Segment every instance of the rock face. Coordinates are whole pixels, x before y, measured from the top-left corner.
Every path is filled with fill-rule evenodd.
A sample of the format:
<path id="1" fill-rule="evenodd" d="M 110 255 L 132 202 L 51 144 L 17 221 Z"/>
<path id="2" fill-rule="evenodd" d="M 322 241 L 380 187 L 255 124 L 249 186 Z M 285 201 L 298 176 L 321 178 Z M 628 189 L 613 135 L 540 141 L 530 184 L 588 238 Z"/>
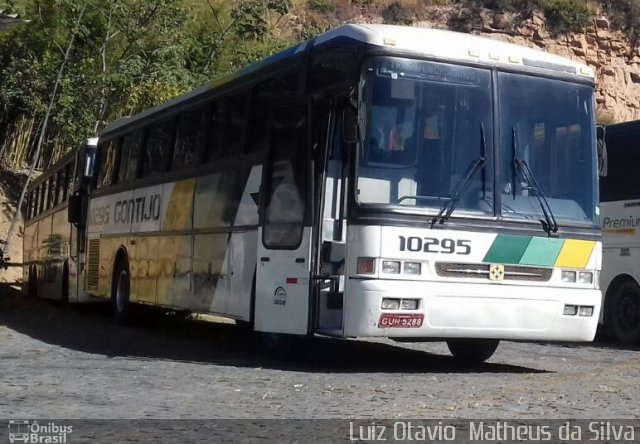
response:
<path id="1" fill-rule="evenodd" d="M 604 123 L 621 122 L 640 119 L 640 47 L 634 44 L 620 31 L 612 30 L 608 19 L 602 16 L 595 19 L 592 25 L 582 34 L 571 34 L 553 37 L 548 30 L 542 13 L 534 12 L 530 18 L 516 23 L 512 14 L 500 13 L 491 13 L 484 11 L 483 16 L 483 23 L 480 34 L 485 36 L 526 46 L 534 47 L 590 65 L 596 71 L 598 119 Z"/>

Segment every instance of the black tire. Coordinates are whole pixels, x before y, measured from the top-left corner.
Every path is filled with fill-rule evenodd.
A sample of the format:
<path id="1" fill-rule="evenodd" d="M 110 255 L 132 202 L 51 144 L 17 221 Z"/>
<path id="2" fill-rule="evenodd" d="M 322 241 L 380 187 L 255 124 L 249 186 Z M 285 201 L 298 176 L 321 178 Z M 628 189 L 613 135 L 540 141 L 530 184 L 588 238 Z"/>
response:
<path id="1" fill-rule="evenodd" d="M 29 270 L 28 285 L 28 296 L 32 298 L 36 298 L 37 296 L 37 275 L 36 268 L 35 266 L 31 266 Z"/>
<path id="2" fill-rule="evenodd" d="M 628 345 L 633 345 L 640 342 L 640 288 L 634 281 L 625 281 L 614 288 L 612 292 L 607 298 L 607 327 L 617 340 Z"/>
<path id="3" fill-rule="evenodd" d="M 447 341 L 447 345 L 452 355 L 457 359 L 467 362 L 472 362 L 476 363 L 483 362 L 490 358 L 496 350 L 500 341 L 496 339 L 452 339 Z"/>
<path id="4" fill-rule="evenodd" d="M 279 333 L 270 333 L 262 332 L 260 335 L 262 344 L 269 355 L 273 358 L 288 361 L 298 361 L 305 357 L 309 347 L 310 337 L 302 335 L 287 334 Z"/>
<path id="5" fill-rule="evenodd" d="M 132 305 L 130 301 L 130 279 L 129 264 L 127 258 L 123 257 L 118 263 L 113 276 L 112 293 L 112 300 L 114 316 L 115 320 L 118 325 L 131 325 L 133 321 Z"/>

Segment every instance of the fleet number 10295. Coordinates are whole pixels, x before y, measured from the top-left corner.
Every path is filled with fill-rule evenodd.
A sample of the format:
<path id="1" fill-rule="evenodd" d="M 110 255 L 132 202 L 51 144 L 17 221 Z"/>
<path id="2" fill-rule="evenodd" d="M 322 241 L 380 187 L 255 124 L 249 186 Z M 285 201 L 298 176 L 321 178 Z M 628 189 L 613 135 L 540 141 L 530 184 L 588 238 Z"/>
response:
<path id="1" fill-rule="evenodd" d="M 429 253 L 468 255 L 471 253 L 471 240 L 456 239 L 448 239 L 409 237 L 399 236 L 400 244 L 400 251 L 420 252 Z"/>

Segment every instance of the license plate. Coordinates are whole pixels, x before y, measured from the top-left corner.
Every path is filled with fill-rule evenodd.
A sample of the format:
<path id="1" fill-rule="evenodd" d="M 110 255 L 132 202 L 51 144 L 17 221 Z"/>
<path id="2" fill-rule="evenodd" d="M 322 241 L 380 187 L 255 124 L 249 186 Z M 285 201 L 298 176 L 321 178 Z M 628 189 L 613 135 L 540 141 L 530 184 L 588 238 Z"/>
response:
<path id="1" fill-rule="evenodd" d="M 394 314 L 386 313 L 381 315 L 378 324 L 379 328 L 417 328 L 421 327 L 423 322 L 424 316 L 423 314 Z"/>

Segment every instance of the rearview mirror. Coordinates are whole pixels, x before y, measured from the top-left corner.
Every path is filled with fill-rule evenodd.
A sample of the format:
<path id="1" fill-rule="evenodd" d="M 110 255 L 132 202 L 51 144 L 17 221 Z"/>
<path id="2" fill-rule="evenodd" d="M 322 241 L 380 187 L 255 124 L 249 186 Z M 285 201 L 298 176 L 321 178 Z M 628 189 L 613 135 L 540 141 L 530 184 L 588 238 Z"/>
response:
<path id="1" fill-rule="evenodd" d="M 74 194 L 69 197 L 68 206 L 68 222 L 72 224 L 76 224 L 76 225 L 80 222 L 81 210 L 81 196 L 78 194 Z"/>
<path id="2" fill-rule="evenodd" d="M 354 144 L 359 142 L 360 138 L 359 124 L 358 121 L 357 110 L 353 107 L 347 106 L 343 109 L 342 122 L 342 127 L 343 141 L 346 143 Z"/>
<path id="3" fill-rule="evenodd" d="M 598 172 L 600 177 L 606 177 L 608 170 L 608 160 L 606 142 L 606 127 L 603 125 L 598 125 L 596 128 L 597 148 L 598 164 Z"/>

